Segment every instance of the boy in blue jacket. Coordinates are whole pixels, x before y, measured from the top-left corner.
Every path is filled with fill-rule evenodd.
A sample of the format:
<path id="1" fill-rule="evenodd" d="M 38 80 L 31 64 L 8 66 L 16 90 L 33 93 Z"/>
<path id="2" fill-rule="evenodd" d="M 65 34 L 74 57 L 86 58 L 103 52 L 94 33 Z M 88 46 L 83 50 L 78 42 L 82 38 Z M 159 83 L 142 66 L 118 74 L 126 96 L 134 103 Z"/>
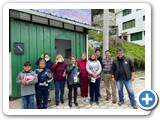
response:
<path id="1" fill-rule="evenodd" d="M 37 108 L 40 109 L 47 109 L 48 98 L 49 92 L 49 85 L 52 80 L 52 74 L 50 69 L 46 67 L 46 61 L 43 59 L 42 58 L 39 62 L 39 69 L 36 70 L 36 73 L 38 78 L 38 82 L 36 84 L 36 92 Z M 43 100 L 43 105 L 42 103 Z"/>

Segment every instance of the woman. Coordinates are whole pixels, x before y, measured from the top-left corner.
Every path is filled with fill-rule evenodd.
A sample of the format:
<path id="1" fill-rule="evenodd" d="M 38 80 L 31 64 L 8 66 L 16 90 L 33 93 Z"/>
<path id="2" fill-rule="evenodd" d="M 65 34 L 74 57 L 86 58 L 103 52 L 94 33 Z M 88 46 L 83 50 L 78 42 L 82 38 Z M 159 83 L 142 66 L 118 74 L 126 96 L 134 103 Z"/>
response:
<path id="1" fill-rule="evenodd" d="M 60 54 L 59 53 L 56 57 L 55 64 L 53 64 L 53 66 L 51 68 L 52 72 L 53 70 L 54 75 L 54 79 L 55 91 L 55 95 L 56 105 L 59 105 L 59 91 L 61 92 L 60 99 L 60 100 L 63 105 L 64 101 L 64 91 L 66 78 L 66 74 L 65 72 L 67 65 L 64 61 L 63 56 Z"/>
<path id="2" fill-rule="evenodd" d="M 100 62 L 97 60 L 96 55 L 97 54 L 93 53 L 91 54 L 86 66 L 87 71 L 89 75 L 90 85 L 90 103 L 92 106 L 94 99 L 93 97 L 95 96 L 95 101 L 98 106 L 99 103 L 99 99 L 98 101 L 99 93 L 99 86 L 101 77 L 100 74 L 102 70 L 102 68 Z"/>
<path id="3" fill-rule="evenodd" d="M 40 58 L 36 61 L 36 65 L 38 66 L 39 65 L 39 61 L 42 59 L 44 59 L 46 62 L 46 67 L 50 69 L 50 71 L 53 64 L 52 60 L 51 62 L 50 54 L 49 53 L 45 53 L 43 54 L 42 54 Z M 50 89 L 49 90 L 48 101 L 49 102 L 51 102 L 50 95 Z M 49 83 L 49 88 L 50 88 L 50 84 Z"/>
<path id="4" fill-rule="evenodd" d="M 82 104 L 84 102 L 88 102 L 88 73 L 86 69 L 87 60 L 86 59 L 86 54 L 84 51 L 81 55 L 81 60 L 80 60 L 77 62 L 80 68 L 81 72 L 80 76 L 81 86 L 80 84 L 81 92 L 81 98 L 82 96 L 81 100 Z"/>
<path id="5" fill-rule="evenodd" d="M 68 95 L 69 101 L 69 107 L 72 107 L 72 91 L 74 88 L 74 103 L 77 107 L 78 106 L 77 99 L 77 89 L 80 85 L 79 75 L 80 73 L 80 69 L 76 61 L 76 57 L 74 56 L 73 55 L 70 59 L 71 62 L 67 65 L 67 69 L 66 71 L 68 75 L 67 76 L 67 82 L 69 91 Z"/>
<path id="6" fill-rule="evenodd" d="M 36 95 L 37 105 L 38 109 L 47 109 L 48 98 L 49 92 L 49 85 L 52 80 L 52 75 L 50 69 L 49 70 L 46 66 L 46 61 L 42 59 L 39 61 L 39 69 L 36 70 L 36 73 L 38 78 L 38 82 L 36 84 Z M 43 105 L 42 103 L 43 100 Z"/>

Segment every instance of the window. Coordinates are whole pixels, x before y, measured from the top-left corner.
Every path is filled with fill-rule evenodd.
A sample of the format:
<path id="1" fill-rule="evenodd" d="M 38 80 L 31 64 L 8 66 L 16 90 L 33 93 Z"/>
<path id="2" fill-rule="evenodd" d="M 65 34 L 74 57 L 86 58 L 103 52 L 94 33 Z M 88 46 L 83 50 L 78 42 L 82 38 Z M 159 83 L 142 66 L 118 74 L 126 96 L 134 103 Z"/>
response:
<path id="1" fill-rule="evenodd" d="M 124 10 L 123 11 L 123 16 L 125 16 L 129 14 L 131 14 L 131 9 L 126 9 Z"/>
<path id="2" fill-rule="evenodd" d="M 145 21 L 145 16 L 143 16 L 143 21 Z"/>
<path id="3" fill-rule="evenodd" d="M 123 23 L 123 27 L 122 25 L 123 29 L 123 30 L 135 27 L 135 19 L 128 21 Z"/>
<path id="4" fill-rule="evenodd" d="M 143 40 L 142 39 L 142 32 L 139 32 L 131 34 L 131 41 Z"/>
<path id="5" fill-rule="evenodd" d="M 139 11 L 143 9 L 141 9 L 136 9 L 136 11 Z"/>

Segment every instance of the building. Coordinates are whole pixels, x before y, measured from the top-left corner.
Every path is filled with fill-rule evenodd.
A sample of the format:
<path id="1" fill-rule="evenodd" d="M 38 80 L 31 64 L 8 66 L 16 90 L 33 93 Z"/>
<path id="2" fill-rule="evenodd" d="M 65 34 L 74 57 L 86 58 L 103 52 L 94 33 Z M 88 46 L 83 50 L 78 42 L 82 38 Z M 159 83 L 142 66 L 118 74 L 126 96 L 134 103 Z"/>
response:
<path id="1" fill-rule="evenodd" d="M 80 11 L 80 13 L 84 15 L 78 15 L 78 9 L 75 10 L 75 13 L 71 13 L 70 9 L 64 11 L 65 16 L 74 16 L 68 18 L 79 18 L 77 19 L 73 19 L 63 18 L 63 16 L 57 16 L 52 14 L 54 13 L 58 13 L 58 11 L 54 12 L 53 13 L 53 9 L 34 10 L 28 9 L 10 9 L 10 15 L 9 19 L 10 23 L 10 45 L 10 96 L 15 97 L 19 97 L 20 95 L 20 87 L 21 86 L 16 83 L 16 78 L 18 74 L 23 68 L 23 63 L 28 60 L 31 61 L 32 65 L 32 69 L 34 70 L 38 67 L 35 65 L 36 60 L 44 53 L 50 53 L 51 57 L 53 61 L 55 60 L 55 56 L 59 53 L 63 55 L 65 59 L 66 62 L 68 62 L 71 55 L 75 55 L 79 60 L 82 52 L 87 52 L 88 47 L 87 43 L 88 39 L 87 31 L 91 29 L 97 30 L 98 31 L 102 31 L 102 30 L 92 26 L 90 20 L 88 20 L 89 16 L 84 11 Z M 87 17 L 85 18 L 85 13 Z M 82 21 L 78 21 L 76 20 L 81 20 Z"/>
<path id="2" fill-rule="evenodd" d="M 118 35 L 119 37 L 124 39 L 130 42 L 131 42 L 141 45 L 145 45 L 145 10 L 141 9 L 115 9 L 116 19 L 116 24 L 118 27 Z"/>

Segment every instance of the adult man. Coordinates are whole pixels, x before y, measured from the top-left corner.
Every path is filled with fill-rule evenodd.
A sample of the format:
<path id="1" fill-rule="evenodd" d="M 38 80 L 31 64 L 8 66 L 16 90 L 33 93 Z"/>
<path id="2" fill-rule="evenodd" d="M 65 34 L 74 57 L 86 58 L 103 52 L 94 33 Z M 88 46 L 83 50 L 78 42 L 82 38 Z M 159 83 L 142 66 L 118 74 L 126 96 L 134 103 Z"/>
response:
<path id="1" fill-rule="evenodd" d="M 115 74 L 113 73 L 112 72 L 112 67 L 115 63 L 115 59 L 113 58 L 111 58 L 111 52 L 108 50 L 105 51 L 106 59 L 105 57 L 102 61 L 103 69 L 103 79 L 106 89 L 107 96 L 106 100 L 109 101 L 107 100 L 111 99 L 111 95 L 110 88 L 111 86 L 112 92 L 112 103 L 116 104 L 115 103 L 117 102 L 116 91 L 116 84 L 115 80 L 112 80 L 112 74 Z"/>
<path id="2" fill-rule="evenodd" d="M 117 52 L 117 58 L 116 62 L 117 64 L 114 69 L 115 71 L 116 69 L 116 71 L 112 77 L 116 77 L 115 78 L 117 82 L 118 91 L 119 97 L 119 101 L 118 105 L 121 106 L 123 103 L 124 105 L 124 99 L 123 86 L 124 84 L 127 90 L 130 102 L 134 109 L 137 109 L 138 108 L 135 100 L 135 97 L 132 85 L 132 80 L 133 82 L 135 78 L 134 77 L 134 67 L 131 60 L 128 58 L 124 56 L 124 52 L 123 49 L 118 49 Z"/>
<path id="3" fill-rule="evenodd" d="M 98 47 L 95 51 L 97 59 L 100 63 L 102 68 L 103 68 L 102 63 L 103 58 L 101 56 L 101 52 L 99 48 Z M 101 92 L 100 90 L 101 86 L 100 88 L 101 84 L 98 85 L 100 85 L 99 88 L 99 97 L 101 97 Z M 101 71 L 101 76 L 102 76 L 102 72 Z M 102 77 L 101 77 L 101 78 L 102 78 Z"/>

